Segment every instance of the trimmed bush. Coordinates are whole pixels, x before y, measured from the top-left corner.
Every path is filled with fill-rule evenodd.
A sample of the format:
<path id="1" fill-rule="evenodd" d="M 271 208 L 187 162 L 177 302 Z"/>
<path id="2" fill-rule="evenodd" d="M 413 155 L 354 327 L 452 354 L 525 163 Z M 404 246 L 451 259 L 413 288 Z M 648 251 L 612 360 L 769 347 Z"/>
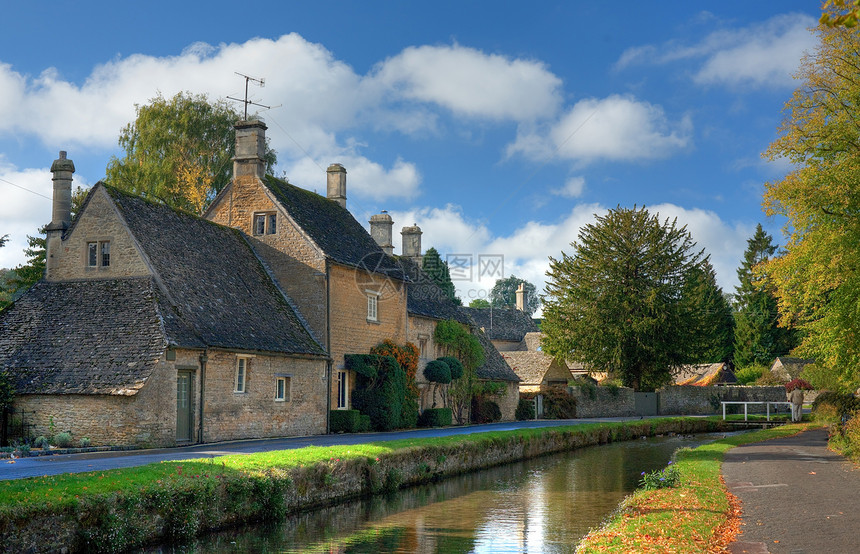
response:
<path id="1" fill-rule="evenodd" d="M 550 387 L 542 392 L 544 399 L 544 419 L 571 419 L 576 417 L 576 399 L 568 393 L 566 388 L 556 387 Z"/>
<path id="2" fill-rule="evenodd" d="M 452 373 L 449 365 L 444 360 L 439 359 L 428 362 L 424 369 L 424 375 L 427 380 L 433 383 L 437 383 L 446 384 L 451 382 L 452 378 Z"/>
<path id="3" fill-rule="evenodd" d="M 417 425 L 419 414 L 419 408 L 417 400 L 413 398 L 407 397 L 404 401 L 401 414 L 400 427 L 406 429 L 415 428 Z"/>
<path id="4" fill-rule="evenodd" d="M 369 355 L 348 355 L 347 360 L 347 368 L 356 371 L 357 377 L 356 388 L 352 394 L 352 406 L 370 417 L 372 430 L 386 431 L 398 428 L 401 424 L 401 416 L 406 396 L 406 374 L 394 358 L 389 356 Z"/>
<path id="5" fill-rule="evenodd" d="M 418 422 L 420 427 L 439 427 L 450 426 L 452 423 L 452 412 L 451 408 L 435 408 L 431 409 L 426 409 L 421 415 Z"/>
<path id="6" fill-rule="evenodd" d="M 48 439 L 44 436 L 38 436 L 33 442 L 32 446 L 35 448 L 40 448 L 47 451 L 50 447 L 50 443 Z"/>
<path id="7" fill-rule="evenodd" d="M 533 398 L 520 398 L 515 413 L 515 418 L 519 421 L 535 419 L 535 407 Z"/>
<path id="8" fill-rule="evenodd" d="M 369 432 L 372 428 L 370 416 L 364 414 L 360 414 L 358 432 Z"/>
<path id="9" fill-rule="evenodd" d="M 464 372 L 464 368 L 462 363 L 455 357 L 451 356 L 439 357 L 438 360 L 445 362 L 449 366 L 451 375 L 451 379 L 454 380 L 461 378 Z"/>
<path id="10" fill-rule="evenodd" d="M 473 423 L 479 424 L 496 422 L 501 420 L 501 411 L 497 403 L 484 397 L 478 396 L 473 397 L 471 418 Z"/>
<path id="11" fill-rule="evenodd" d="M 68 432 L 61 432 L 56 435 L 54 439 L 56 445 L 61 448 L 68 448 L 72 443 L 72 435 Z"/>
<path id="12" fill-rule="evenodd" d="M 343 432 L 348 433 L 361 432 L 360 411 L 352 410 L 334 410 L 330 411 L 330 433 L 337 433 Z"/>

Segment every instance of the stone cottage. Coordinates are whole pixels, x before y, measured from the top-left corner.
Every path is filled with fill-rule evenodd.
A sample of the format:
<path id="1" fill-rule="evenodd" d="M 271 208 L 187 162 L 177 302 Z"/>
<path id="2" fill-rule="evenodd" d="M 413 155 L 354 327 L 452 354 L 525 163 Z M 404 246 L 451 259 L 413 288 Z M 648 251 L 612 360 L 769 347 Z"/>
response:
<path id="1" fill-rule="evenodd" d="M 483 330 L 499 352 L 515 351 L 524 349 L 523 341 L 527 333 L 540 331 L 535 322 L 521 307 L 517 309 L 511 308 L 476 308 L 462 307 L 479 328 Z M 522 301 L 518 299 L 519 306 Z"/>
<path id="2" fill-rule="evenodd" d="M 337 163 L 327 168 L 327 193 L 325 197 L 265 174 L 265 124 L 260 121 L 244 121 L 236 125 L 236 155 L 234 159 L 234 179 L 219 194 L 204 214 L 206 219 L 241 231 L 276 283 L 293 301 L 314 337 L 330 356 L 327 402 L 331 409 L 348 409 L 355 380 L 345 366 L 345 354 L 365 353 L 387 338 L 401 344 L 407 341 L 407 304 L 406 277 L 398 264 L 380 248 L 370 235 L 346 208 L 346 170 Z"/>
<path id="3" fill-rule="evenodd" d="M 16 408 L 29 414 L 36 435 L 70 430 L 75 438 L 88 437 L 95 444 L 128 444 L 158 446 L 258 437 L 325 433 L 328 355 L 310 328 L 295 312 L 290 300 L 258 256 L 253 243 L 236 230 L 118 191 L 99 182 L 90 192 L 74 222 L 69 219 L 73 164 L 62 151 L 53 165 L 54 216 L 47 230 L 46 277 L 0 314 L 0 367 L 13 375 L 17 388 Z"/>

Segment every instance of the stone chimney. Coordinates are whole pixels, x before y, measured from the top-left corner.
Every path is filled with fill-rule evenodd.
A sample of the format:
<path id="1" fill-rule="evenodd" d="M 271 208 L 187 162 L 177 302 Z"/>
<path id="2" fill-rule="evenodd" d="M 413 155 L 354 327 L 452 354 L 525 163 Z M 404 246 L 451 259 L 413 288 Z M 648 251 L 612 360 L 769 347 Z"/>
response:
<path id="1" fill-rule="evenodd" d="M 63 234 L 71 225 L 71 188 L 75 167 L 73 161 L 67 158 L 67 151 L 60 151 L 58 159 L 54 161 L 50 169 L 53 174 L 53 195 L 52 220 L 46 227 L 46 279 L 50 279 L 52 271 L 56 268 L 59 259 Z"/>
<path id="2" fill-rule="evenodd" d="M 265 177 L 266 167 L 265 155 L 266 147 L 265 132 L 267 128 L 264 122 L 258 120 L 240 121 L 234 125 L 236 135 L 233 177 L 250 176 L 260 178 Z"/>
<path id="3" fill-rule="evenodd" d="M 341 164 L 333 163 L 327 168 L 327 198 L 335 201 L 346 209 L 346 170 Z"/>
<path id="4" fill-rule="evenodd" d="M 526 301 L 526 296 L 527 294 L 524 288 L 524 283 L 520 283 L 518 288 L 516 291 L 516 308 L 521 311 L 525 311 Z"/>
<path id="5" fill-rule="evenodd" d="M 394 248 L 392 242 L 392 235 L 393 221 L 390 215 L 384 209 L 381 214 L 371 216 L 370 221 L 370 234 L 386 254 L 392 255 Z"/>
<path id="6" fill-rule="evenodd" d="M 422 232 L 416 223 L 411 226 L 403 227 L 401 231 L 402 239 L 402 256 L 410 259 L 420 266 L 422 259 L 421 238 Z"/>

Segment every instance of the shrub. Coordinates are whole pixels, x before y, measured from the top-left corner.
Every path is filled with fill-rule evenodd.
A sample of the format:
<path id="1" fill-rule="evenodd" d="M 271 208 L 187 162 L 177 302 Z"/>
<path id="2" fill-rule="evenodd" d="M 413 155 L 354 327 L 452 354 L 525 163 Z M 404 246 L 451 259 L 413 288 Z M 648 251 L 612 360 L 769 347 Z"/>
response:
<path id="1" fill-rule="evenodd" d="M 424 375 L 427 380 L 433 383 L 447 384 L 451 382 L 452 378 L 452 373 L 449 365 L 440 359 L 429 361 L 424 369 Z"/>
<path id="2" fill-rule="evenodd" d="M 680 475 L 677 466 L 672 465 L 670 461 L 668 466 L 662 470 L 655 471 L 648 473 L 642 471 L 639 487 L 645 490 L 654 490 L 663 488 L 674 487 L 678 485 L 680 481 Z"/>
<path id="3" fill-rule="evenodd" d="M 416 428 L 419 414 L 419 408 L 417 400 L 412 398 L 406 398 L 404 401 L 401 413 L 400 424 L 399 428 Z"/>
<path id="4" fill-rule="evenodd" d="M 399 427 L 406 396 L 406 375 L 395 359 L 389 356 L 369 355 L 346 355 L 346 367 L 357 372 L 356 390 L 353 391 L 352 398 L 354 408 L 370 417 L 371 425 L 374 430 L 385 431 Z"/>
<path id="5" fill-rule="evenodd" d="M 330 411 L 330 432 L 335 433 L 345 432 L 346 433 L 360 432 L 360 411 L 354 410 L 334 410 Z"/>
<path id="6" fill-rule="evenodd" d="M 452 423 L 452 412 L 451 408 L 432 408 L 424 410 L 424 411 L 419 418 L 419 426 L 424 427 L 439 427 L 450 426 Z"/>
<path id="7" fill-rule="evenodd" d="M 816 420 L 823 422 L 839 422 L 843 417 L 846 418 L 853 416 L 860 408 L 860 400 L 849 394 L 826 391 L 820 393 L 812 404 L 812 412 Z"/>
<path id="8" fill-rule="evenodd" d="M 46 450 L 50 448 L 50 441 L 44 436 L 38 436 L 33 442 L 32 446 L 36 448 L 40 448 Z"/>
<path id="9" fill-rule="evenodd" d="M 372 428 L 370 416 L 364 414 L 360 414 L 358 428 L 358 432 L 369 432 Z"/>
<path id="10" fill-rule="evenodd" d="M 529 420 L 535 419 L 535 407 L 533 398 L 526 398 L 520 397 L 515 413 L 515 416 L 518 421 Z"/>
<path id="11" fill-rule="evenodd" d="M 420 355 L 419 348 L 412 343 L 408 342 L 403 345 L 399 345 L 387 339 L 370 350 L 371 354 L 393 357 L 405 373 L 405 395 L 399 428 L 413 428 L 417 425 L 418 413 L 418 401 L 420 394 L 416 382 L 416 377 Z"/>
<path id="12" fill-rule="evenodd" d="M 55 443 L 58 447 L 63 448 L 68 448 L 72 443 L 72 437 L 71 433 L 67 432 L 62 432 L 57 434 L 54 438 Z"/>
<path id="13" fill-rule="evenodd" d="M 550 387 L 543 391 L 544 401 L 544 419 L 571 419 L 576 417 L 576 399 L 568 393 L 566 388 L 558 387 Z"/>
<path id="14" fill-rule="evenodd" d="M 450 356 L 445 356 L 437 359 L 447 364 L 450 370 L 451 380 L 455 380 L 461 378 L 464 372 L 464 368 L 462 363 L 456 357 Z"/>
<path id="15" fill-rule="evenodd" d="M 755 382 L 762 377 L 765 371 L 769 371 L 764 366 L 756 365 L 751 365 L 743 368 L 740 368 L 735 371 L 735 377 L 736 375 L 738 385 L 748 385 Z"/>
<path id="16" fill-rule="evenodd" d="M 80 440 L 80 446 L 83 448 L 87 448 L 91 446 L 91 440 L 87 437 L 82 437 Z"/>
<path id="17" fill-rule="evenodd" d="M 472 411 L 471 416 L 472 422 L 480 424 L 496 422 L 501 420 L 501 411 L 497 403 L 482 396 L 474 396 L 472 402 Z"/>

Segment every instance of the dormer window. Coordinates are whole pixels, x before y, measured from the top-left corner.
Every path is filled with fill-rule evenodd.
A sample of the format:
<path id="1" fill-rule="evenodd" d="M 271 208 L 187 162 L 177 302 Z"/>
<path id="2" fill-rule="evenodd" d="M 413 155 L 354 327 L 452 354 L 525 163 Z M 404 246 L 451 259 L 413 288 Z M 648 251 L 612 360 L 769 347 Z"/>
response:
<path id="1" fill-rule="evenodd" d="M 97 242 L 87 242 L 87 267 L 110 267 L 110 241 L 101 241 Z"/>
<path id="2" fill-rule="evenodd" d="M 253 226 L 252 230 L 254 235 L 272 235 L 277 233 L 277 215 L 273 212 L 261 212 L 259 213 L 255 213 L 253 217 Z"/>

